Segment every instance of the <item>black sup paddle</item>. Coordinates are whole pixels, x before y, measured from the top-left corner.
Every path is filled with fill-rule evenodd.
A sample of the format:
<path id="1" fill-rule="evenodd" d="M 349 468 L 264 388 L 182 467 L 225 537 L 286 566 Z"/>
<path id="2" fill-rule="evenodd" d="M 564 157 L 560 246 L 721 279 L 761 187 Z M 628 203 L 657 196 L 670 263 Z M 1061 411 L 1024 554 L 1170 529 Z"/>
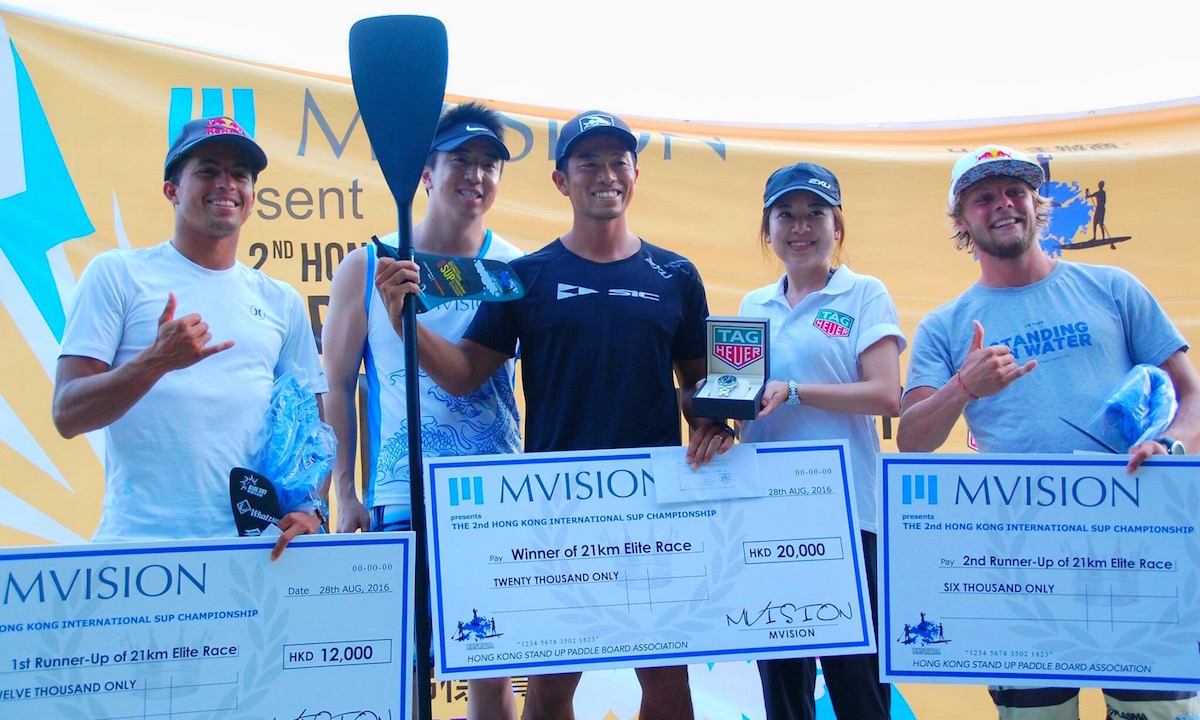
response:
<path id="1" fill-rule="evenodd" d="M 430 149 L 443 104 L 448 63 L 446 27 L 437 19 L 420 16 L 382 16 L 360 20 L 350 29 L 349 54 L 352 82 L 359 109 L 372 149 L 398 207 L 399 256 L 412 259 L 412 203 Z M 431 720 L 431 627 L 420 419 L 416 327 L 416 298 L 410 294 L 405 301 L 403 316 L 410 484 L 413 529 L 416 535 L 415 582 L 415 626 L 418 709 L 421 720 Z"/>

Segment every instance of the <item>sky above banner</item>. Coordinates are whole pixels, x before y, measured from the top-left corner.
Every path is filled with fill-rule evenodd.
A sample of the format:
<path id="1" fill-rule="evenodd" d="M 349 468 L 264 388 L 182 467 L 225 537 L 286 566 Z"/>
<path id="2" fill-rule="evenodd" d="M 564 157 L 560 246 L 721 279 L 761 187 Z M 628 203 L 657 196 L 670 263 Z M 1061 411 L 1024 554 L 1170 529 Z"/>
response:
<path id="1" fill-rule="evenodd" d="M 348 77 L 347 36 L 355 19 L 380 14 L 421 14 L 439 17 L 447 26 L 450 43 L 449 94 L 573 110 L 596 107 L 627 115 L 678 120 L 798 126 L 843 125 L 899 125 L 1087 113 L 1200 97 L 1200 75 L 1194 73 L 1194 29 L 1179 16 L 1181 5 L 1162 0 L 1077 2 L 1018 0 L 1000 5 L 949 0 L 917 0 L 902 3 L 874 0 L 671 3 L 617 0 L 591 5 L 535 0 L 448 3 L 443 0 L 357 0 L 308 6 L 276 0 L 188 7 L 156 0 L 5 0 L 0 7 L 177 45 L 309 71 Z"/>

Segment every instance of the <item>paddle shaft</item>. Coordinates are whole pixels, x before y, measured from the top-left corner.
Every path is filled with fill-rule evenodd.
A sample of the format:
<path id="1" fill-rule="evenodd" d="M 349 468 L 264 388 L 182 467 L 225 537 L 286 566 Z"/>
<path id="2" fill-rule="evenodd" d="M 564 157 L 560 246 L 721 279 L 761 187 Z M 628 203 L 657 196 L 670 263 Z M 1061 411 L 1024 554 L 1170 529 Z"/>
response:
<path id="1" fill-rule="evenodd" d="M 405 297 L 402 318 L 407 415 L 409 472 L 412 525 L 416 541 L 415 583 L 414 595 L 416 599 L 415 616 L 416 675 L 419 714 L 422 720 L 432 720 L 431 663 L 431 630 L 429 576 L 423 473 L 417 328 L 416 323 L 417 296 L 410 294 Z M 408 203 L 397 201 L 399 224 L 399 255 L 406 259 L 414 258 L 411 197 Z"/>

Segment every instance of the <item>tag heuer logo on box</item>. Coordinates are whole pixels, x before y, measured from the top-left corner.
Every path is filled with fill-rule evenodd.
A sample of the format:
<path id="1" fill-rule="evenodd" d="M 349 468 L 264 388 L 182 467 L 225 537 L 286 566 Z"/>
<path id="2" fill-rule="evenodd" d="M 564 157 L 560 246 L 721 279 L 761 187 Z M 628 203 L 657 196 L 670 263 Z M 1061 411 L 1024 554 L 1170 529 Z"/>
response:
<path id="1" fill-rule="evenodd" d="M 817 328 L 830 337 L 848 337 L 854 321 L 852 317 L 834 310 L 824 309 L 818 311 L 813 324 Z"/>
<path id="2" fill-rule="evenodd" d="M 764 353 L 763 342 L 763 331 L 754 328 L 721 326 L 713 326 L 713 354 L 727 364 L 736 369 L 740 370 L 762 358 Z"/>

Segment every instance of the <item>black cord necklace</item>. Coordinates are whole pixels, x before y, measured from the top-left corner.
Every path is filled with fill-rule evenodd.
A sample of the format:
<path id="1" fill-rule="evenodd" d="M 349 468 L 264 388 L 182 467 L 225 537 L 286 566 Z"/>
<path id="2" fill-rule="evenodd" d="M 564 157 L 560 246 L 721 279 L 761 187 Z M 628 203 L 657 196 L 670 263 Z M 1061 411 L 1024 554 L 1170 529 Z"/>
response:
<path id="1" fill-rule="evenodd" d="M 824 286 L 828 285 L 836 271 L 837 268 L 831 267 L 828 272 L 825 281 Z M 789 288 L 789 282 L 788 278 L 785 274 L 783 281 L 783 288 L 785 295 Z"/>

